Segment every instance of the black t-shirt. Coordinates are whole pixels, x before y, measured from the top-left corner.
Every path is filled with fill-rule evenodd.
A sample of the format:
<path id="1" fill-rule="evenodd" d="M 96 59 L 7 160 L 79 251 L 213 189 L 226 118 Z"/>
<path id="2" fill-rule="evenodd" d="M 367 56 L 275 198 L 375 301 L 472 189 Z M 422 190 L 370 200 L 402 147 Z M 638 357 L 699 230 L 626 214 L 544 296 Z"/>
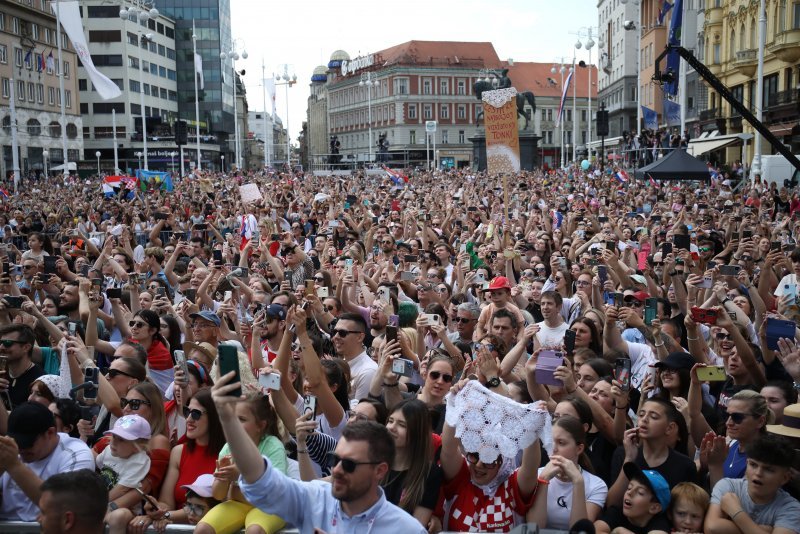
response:
<path id="1" fill-rule="evenodd" d="M 615 479 L 611 479 L 610 472 L 612 462 L 616 448 L 616 445 L 608 440 L 598 431 L 593 433 L 587 433 L 586 440 L 587 445 L 586 449 L 586 453 L 591 462 L 594 474 L 603 480 L 607 486 L 611 487 Z"/>
<path id="2" fill-rule="evenodd" d="M 8 391 L 11 400 L 12 406 L 17 406 L 27 401 L 30 394 L 30 387 L 37 378 L 45 374 L 43 369 L 37 364 L 34 364 L 17 378 L 9 378 L 10 382 L 10 386 Z"/>
<path id="3" fill-rule="evenodd" d="M 443 478 L 443 470 L 436 464 L 432 464 L 425 482 L 423 495 L 418 505 L 431 510 L 435 510 L 438 502 L 439 492 Z M 398 471 L 390 470 L 388 476 L 387 483 L 382 486 L 384 490 L 386 498 L 391 503 L 399 506 L 403 491 L 405 478 L 407 471 Z"/>
<path id="4" fill-rule="evenodd" d="M 646 534 L 652 531 L 658 531 L 671 532 L 671 526 L 666 516 L 662 513 L 652 517 L 650 521 L 645 525 L 640 527 L 632 524 L 629 520 L 623 513 L 621 509 L 615 506 L 611 506 L 605 512 L 600 519 L 610 526 L 610 530 L 620 527 L 627 529 L 636 534 Z"/>
<path id="5" fill-rule="evenodd" d="M 661 474 L 667 482 L 671 490 L 680 482 L 697 482 L 697 471 L 695 463 L 688 457 L 670 448 L 667 459 L 660 465 L 656 466 L 651 466 L 647 464 L 642 450 L 640 447 L 635 463 L 642 469 L 654 470 Z M 623 446 L 619 446 L 614 454 L 611 470 L 611 479 L 612 483 L 617 480 L 624 461 L 624 450 Z"/>

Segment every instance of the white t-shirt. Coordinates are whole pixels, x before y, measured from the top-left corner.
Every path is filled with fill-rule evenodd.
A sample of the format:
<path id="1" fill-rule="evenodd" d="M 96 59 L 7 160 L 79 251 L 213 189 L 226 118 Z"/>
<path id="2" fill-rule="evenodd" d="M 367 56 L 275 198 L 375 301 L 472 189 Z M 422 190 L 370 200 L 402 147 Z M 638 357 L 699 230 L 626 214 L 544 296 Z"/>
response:
<path id="1" fill-rule="evenodd" d="M 537 323 L 540 329 L 536 336 L 542 348 L 561 348 L 565 333 L 568 329 L 568 325 L 565 321 L 559 326 L 555 328 L 548 326 L 545 321 Z"/>
<path id="2" fill-rule="evenodd" d="M 106 483 L 109 490 L 115 486 L 118 485 L 136 489 L 149 472 L 151 462 L 149 457 L 146 452 L 141 451 L 127 458 L 121 458 L 112 454 L 110 446 L 107 446 L 96 458 L 96 466 Z"/>
<path id="3" fill-rule="evenodd" d="M 628 354 L 631 360 L 631 383 L 632 387 L 639 388 L 648 372 L 648 366 L 657 362 L 656 358 L 651 349 L 648 345 L 630 342 L 627 342 L 628 348 Z"/>
<path id="4" fill-rule="evenodd" d="M 368 397 L 370 385 L 374 375 L 378 368 L 377 363 L 369 357 L 365 350 L 356 357 L 348 361 L 351 372 L 351 387 L 349 397 L 351 401 L 356 401 Z"/>
<path id="5" fill-rule="evenodd" d="M 573 486 L 572 482 L 565 482 L 554 476 L 548 485 L 547 508 L 547 524 L 545 528 L 559 530 L 569 530 L 570 524 L 570 513 L 572 508 Z M 587 502 L 603 508 L 607 499 L 608 487 L 603 480 L 585 470 L 581 470 L 584 481 L 584 494 Z M 544 468 L 540 467 L 538 471 L 540 476 Z"/>

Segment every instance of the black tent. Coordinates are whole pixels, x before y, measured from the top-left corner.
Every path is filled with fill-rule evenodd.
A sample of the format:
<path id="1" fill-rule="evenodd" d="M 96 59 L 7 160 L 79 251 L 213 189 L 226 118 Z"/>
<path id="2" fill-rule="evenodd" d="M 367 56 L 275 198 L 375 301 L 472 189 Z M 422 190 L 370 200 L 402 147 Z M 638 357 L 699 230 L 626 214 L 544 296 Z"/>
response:
<path id="1" fill-rule="evenodd" d="M 688 154 L 686 150 L 679 149 L 669 151 L 669 154 L 646 166 L 636 170 L 635 175 L 637 179 L 647 179 L 651 177 L 656 180 L 706 180 L 710 179 L 710 174 L 706 163 Z"/>

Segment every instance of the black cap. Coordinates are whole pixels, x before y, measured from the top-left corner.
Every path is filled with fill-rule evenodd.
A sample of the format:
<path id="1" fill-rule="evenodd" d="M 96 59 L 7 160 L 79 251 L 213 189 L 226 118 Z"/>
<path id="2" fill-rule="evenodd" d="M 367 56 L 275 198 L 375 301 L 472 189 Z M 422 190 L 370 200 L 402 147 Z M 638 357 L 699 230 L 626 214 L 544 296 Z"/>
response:
<path id="1" fill-rule="evenodd" d="M 19 405 L 12 410 L 8 419 L 8 436 L 14 439 L 20 449 L 27 449 L 33 446 L 35 440 L 49 429 L 55 427 L 55 420 L 54 416 L 50 410 L 42 404 L 37 402 L 26 402 Z"/>
<path id="2" fill-rule="evenodd" d="M 678 369 L 682 369 L 691 370 L 693 366 L 697 363 L 693 357 L 693 356 L 685 352 L 672 352 L 663 360 L 655 363 L 655 367 L 659 368 Z"/>

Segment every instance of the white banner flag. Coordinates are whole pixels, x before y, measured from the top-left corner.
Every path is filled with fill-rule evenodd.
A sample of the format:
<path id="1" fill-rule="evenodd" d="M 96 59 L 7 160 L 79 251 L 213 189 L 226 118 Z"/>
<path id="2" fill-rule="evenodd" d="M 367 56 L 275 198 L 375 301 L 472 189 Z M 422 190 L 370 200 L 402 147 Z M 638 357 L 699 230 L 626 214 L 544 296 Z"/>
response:
<path id="1" fill-rule="evenodd" d="M 203 64 L 201 54 L 195 53 L 194 56 L 195 69 L 195 73 L 196 77 L 199 77 L 199 89 L 203 90 L 204 88 Z"/>
<path id="2" fill-rule="evenodd" d="M 100 97 L 105 100 L 111 99 L 122 95 L 121 90 L 114 82 L 97 70 L 92 61 L 85 38 L 79 10 L 79 1 L 71 1 L 51 2 L 51 8 L 60 20 L 62 26 L 72 43 L 82 64 Z"/>
<path id="3" fill-rule="evenodd" d="M 270 99 L 272 107 L 272 116 L 274 121 L 276 110 L 276 93 L 275 78 L 264 79 L 265 86 L 267 91 L 268 98 Z"/>

